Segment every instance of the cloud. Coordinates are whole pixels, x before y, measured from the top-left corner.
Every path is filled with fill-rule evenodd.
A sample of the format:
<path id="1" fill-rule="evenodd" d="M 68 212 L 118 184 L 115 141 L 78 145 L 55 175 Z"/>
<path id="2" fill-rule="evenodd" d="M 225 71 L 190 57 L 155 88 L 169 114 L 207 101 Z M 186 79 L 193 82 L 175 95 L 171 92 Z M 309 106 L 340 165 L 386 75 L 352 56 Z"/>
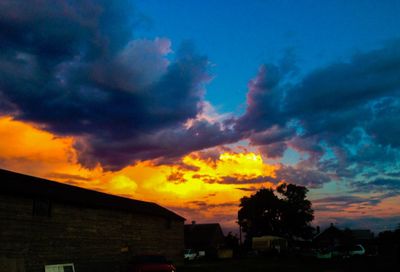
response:
<path id="1" fill-rule="evenodd" d="M 129 138 L 119 138 L 115 134 L 116 139 L 109 139 L 105 134 L 104 137 L 96 137 L 101 135 L 90 136 L 78 141 L 75 147 L 79 153 L 79 160 L 81 164 L 93 167 L 99 160 L 104 168 L 114 170 L 140 160 L 148 160 L 162 158 L 178 158 L 192 151 L 205 149 L 211 147 L 222 144 L 237 141 L 237 134 L 233 131 L 223 129 L 219 123 L 211 124 L 204 121 L 198 121 L 191 127 L 187 129 L 181 126 L 165 128 L 160 130 L 146 133 L 142 132 L 132 133 Z"/>
<path id="2" fill-rule="evenodd" d="M 331 182 L 331 177 L 325 173 L 317 170 L 297 168 L 292 166 L 286 166 L 282 165 L 282 167 L 276 170 L 275 175 L 276 173 L 276 180 L 279 181 L 286 181 L 284 182 L 305 186 L 309 188 L 318 188 L 322 187 L 326 183 Z"/>
<path id="3" fill-rule="evenodd" d="M 400 171 L 396 171 L 387 173 L 385 174 L 391 177 L 400 177 Z"/>
<path id="4" fill-rule="evenodd" d="M 362 197 L 351 195 L 344 195 L 340 196 L 335 196 L 316 199 L 312 201 L 315 210 L 320 211 L 336 211 L 345 210 L 351 207 L 351 206 L 355 206 L 359 209 L 361 209 L 372 206 L 375 206 L 381 203 L 382 200 L 376 197 Z"/>
<path id="5" fill-rule="evenodd" d="M 262 65 L 256 77 L 250 81 L 247 96 L 247 108 L 245 114 L 237 119 L 235 128 L 249 138 L 251 145 L 258 147 L 260 151 L 271 158 L 280 159 L 288 147 L 303 155 L 298 166 L 306 170 L 323 172 L 336 179 L 350 179 L 378 168 L 380 173 L 391 172 L 400 153 L 399 131 L 398 127 L 400 112 L 400 76 L 400 40 L 395 40 L 377 49 L 356 54 L 345 61 L 333 63 L 310 72 L 301 78 L 291 79 L 281 63 Z M 287 60 L 294 63 L 293 57 Z"/>
<path id="6" fill-rule="evenodd" d="M 374 113 L 372 120 L 366 126 L 366 130 L 373 138 L 376 142 L 384 146 L 388 146 L 397 148 L 400 147 L 400 141 L 398 136 L 400 132 L 399 126 L 398 125 L 400 121 L 400 104 L 398 96 L 392 96 L 381 100 L 375 104 L 373 109 Z"/>
<path id="7" fill-rule="evenodd" d="M 252 186 L 248 187 L 239 187 L 235 188 L 241 191 L 247 192 L 251 192 L 253 193 L 259 190 L 261 188 L 253 187 L 255 186 Z"/>
<path id="8" fill-rule="evenodd" d="M 337 226 L 343 229 L 345 228 L 354 229 L 370 229 L 377 234 L 380 232 L 388 230 L 392 230 L 396 229 L 400 220 L 400 216 L 388 216 L 384 217 L 372 216 L 366 216 L 362 217 L 352 218 L 337 217 L 333 217 L 321 222 L 322 224 L 327 225 L 332 222 L 335 222 Z"/>
<path id="9" fill-rule="evenodd" d="M 64 180 L 87 181 L 91 180 L 89 178 L 78 175 L 70 174 L 66 173 L 62 173 L 52 172 L 47 175 L 48 178 L 60 179 Z"/>
<path id="10" fill-rule="evenodd" d="M 400 71 L 400 54 L 399 42 L 388 44 L 384 48 L 364 53 L 360 53 L 353 56 L 348 62 L 336 63 L 326 67 L 317 70 L 307 76 L 287 94 L 286 105 L 286 111 L 293 116 L 306 116 L 311 113 L 329 112 L 340 111 L 356 107 L 374 99 L 395 94 L 398 95 L 400 83 L 398 75 Z"/>
<path id="11" fill-rule="evenodd" d="M 177 172 L 172 172 L 171 174 L 167 176 L 167 180 L 172 182 L 179 183 L 183 183 L 187 181 L 184 177 L 184 173 L 183 172 L 175 171 Z"/>
<path id="12" fill-rule="evenodd" d="M 262 146 L 259 147 L 259 150 L 263 155 L 264 153 L 267 158 L 282 158 L 284 154 L 284 153 L 287 149 L 288 145 L 284 142 L 277 142 L 279 143 L 275 143 Z"/>
<path id="13" fill-rule="evenodd" d="M 205 162 L 210 166 L 214 168 L 218 166 L 219 159 L 220 161 L 221 154 L 226 153 L 226 152 L 230 153 L 234 152 L 229 148 L 224 146 L 219 146 L 217 147 L 208 149 L 195 152 L 190 155 L 192 159 L 199 160 Z"/>
<path id="14" fill-rule="evenodd" d="M 208 183 L 230 184 L 259 184 L 257 183 L 271 184 L 271 182 L 275 182 L 274 178 L 270 176 L 249 176 L 245 175 L 235 174 L 228 176 L 223 176 L 215 177 L 207 175 L 204 175 L 196 174 L 191 177 L 198 179 L 201 179 L 203 182 Z"/>
<path id="15" fill-rule="evenodd" d="M 251 144 L 256 145 L 266 145 L 284 141 L 289 139 L 293 136 L 295 135 L 295 130 L 292 128 L 288 128 L 276 126 L 274 126 L 266 130 L 257 133 L 253 133 L 250 137 Z"/>
<path id="16" fill-rule="evenodd" d="M 231 202 L 215 203 L 209 203 L 205 201 L 190 201 L 186 203 L 189 205 L 193 205 L 197 207 L 197 208 L 206 209 L 220 208 L 221 206 L 222 208 L 229 207 L 238 207 L 239 203 L 235 202 Z"/>
<path id="17" fill-rule="evenodd" d="M 130 41 L 112 60 L 108 59 L 99 60 L 93 67 L 92 75 L 95 82 L 107 88 L 113 88 L 128 92 L 142 92 L 147 86 L 160 80 L 161 76 L 166 73 L 169 63 L 165 57 L 172 51 L 170 39 L 162 38 L 157 38 L 153 40 L 140 39 Z"/>
<path id="18" fill-rule="evenodd" d="M 76 140 L 75 147 L 78 152 L 79 162 L 86 167 L 94 167 L 99 163 L 107 170 L 118 170 L 136 161 L 181 156 L 193 151 L 236 141 L 240 138 L 238 133 L 224 126 L 221 122 L 198 119 L 207 108 L 204 99 L 204 87 L 210 79 L 207 57 L 197 55 L 191 44 L 185 42 L 173 57 L 166 56 L 172 52 L 170 41 L 166 38 L 144 39 L 133 39 L 133 31 L 140 20 L 128 1 L 111 2 L 86 0 L 81 2 L 47 1 L 27 6 L 21 1 L 5 1 L 1 2 L 0 37 L 0 95 L 2 99 L 0 113 L 13 115 L 14 119 L 36 123 L 49 132 L 62 136 L 73 136 Z M 184 125 L 189 120 L 193 120 L 190 128 Z"/>
<path id="19" fill-rule="evenodd" d="M 89 57 L 95 57 L 107 51 L 117 50 L 131 38 L 133 26 L 138 23 L 134 10 L 130 1 L 124 0 L 112 3 L 103 0 L 97 1 L 88 0 L 75 2 L 43 0 L 45 1 L 33 0 L 30 5 L 24 5 L 24 1 L 13 1 L 5 0 L 0 3 L 0 25 L 2 41 L 1 45 L 3 49 L 15 48 L 19 51 L 27 51 L 32 54 L 43 57 L 47 60 L 66 57 L 75 55 L 77 50 L 90 52 Z"/>
<path id="20" fill-rule="evenodd" d="M 278 87 L 282 76 L 282 73 L 277 65 L 270 64 L 261 66 L 256 77 L 249 82 L 248 87 L 249 90 L 247 96 L 247 106 L 245 114 L 236 121 L 236 129 L 239 131 L 252 131 L 250 130 L 259 131 L 264 130 L 276 125 L 280 125 L 286 121 L 282 117 L 282 113 L 280 108 L 283 98 L 283 90 Z"/>
<path id="21" fill-rule="evenodd" d="M 400 179 L 398 178 L 377 178 L 372 180 L 364 182 L 360 181 L 352 184 L 355 189 L 356 192 L 378 192 L 389 193 L 390 195 L 391 196 L 400 195 Z"/>

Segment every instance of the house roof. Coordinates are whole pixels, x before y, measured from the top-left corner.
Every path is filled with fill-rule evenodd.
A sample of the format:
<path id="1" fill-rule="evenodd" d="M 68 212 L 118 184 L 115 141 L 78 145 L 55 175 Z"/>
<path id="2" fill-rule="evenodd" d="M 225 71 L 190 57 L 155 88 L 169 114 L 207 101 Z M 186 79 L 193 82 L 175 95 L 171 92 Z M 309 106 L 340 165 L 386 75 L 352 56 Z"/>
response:
<path id="1" fill-rule="evenodd" d="M 208 224 L 189 224 L 184 226 L 185 247 L 190 248 L 199 248 L 197 249 L 213 247 L 219 244 L 223 243 L 224 237 L 221 227 L 218 223 L 212 223 Z"/>
<path id="2" fill-rule="evenodd" d="M 0 168 L 0 194 L 32 198 L 47 199 L 55 202 L 66 203 L 79 206 L 94 208 L 120 210 L 130 212 L 164 217 L 169 219 L 182 220 L 186 219 L 169 210 L 155 203 L 136 200 L 86 189 L 61 183 L 6 170 Z"/>
<path id="3" fill-rule="evenodd" d="M 336 227 L 332 225 L 330 227 L 325 230 L 315 237 L 314 238 L 314 242 L 321 243 L 331 242 L 335 240 L 340 240 L 345 241 L 349 239 L 354 239 L 359 241 L 362 240 L 368 240 L 373 239 L 374 235 L 370 230 L 366 229 L 359 229 L 353 230 L 349 229 L 341 230 Z"/>
<path id="4" fill-rule="evenodd" d="M 332 225 L 314 237 L 314 241 L 320 241 L 328 239 L 328 240 L 336 238 L 340 238 L 343 237 L 343 231 Z"/>

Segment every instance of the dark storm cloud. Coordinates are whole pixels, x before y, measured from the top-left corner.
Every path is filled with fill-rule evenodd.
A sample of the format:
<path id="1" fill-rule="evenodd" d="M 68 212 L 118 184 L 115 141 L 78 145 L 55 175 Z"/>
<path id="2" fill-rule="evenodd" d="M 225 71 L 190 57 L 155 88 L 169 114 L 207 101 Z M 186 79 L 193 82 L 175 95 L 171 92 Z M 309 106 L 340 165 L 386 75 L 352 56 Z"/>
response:
<path id="1" fill-rule="evenodd" d="M 28 5 L 25 1 L 5 0 L 0 3 L 0 33 L 2 49 L 12 54 L 14 50 L 21 51 L 42 57 L 40 60 L 54 66 L 62 58 L 75 56 L 77 51 L 85 51 L 89 53 L 84 57 L 95 57 L 106 52 L 120 49 L 132 37 L 132 27 L 138 23 L 130 1 L 123 0 L 112 2 L 104 0 L 95 1 L 91 0 L 76 1 L 46 0 L 31 0 Z"/>
<path id="2" fill-rule="evenodd" d="M 343 112 L 343 110 L 355 107 L 374 99 L 393 94 L 398 94 L 400 83 L 399 72 L 400 74 L 400 52 L 399 41 L 386 46 L 385 48 L 366 53 L 355 55 L 349 62 L 334 64 L 314 72 L 305 77 L 302 82 L 292 89 L 288 94 L 288 98 L 286 101 L 286 109 L 289 114 L 297 116 L 302 116 L 310 113 L 336 111 Z"/>
<path id="3" fill-rule="evenodd" d="M 315 133 L 334 132 L 338 129 L 353 128 L 356 121 L 360 121 L 360 114 L 370 102 L 389 96 L 398 97 L 400 90 L 400 42 L 396 41 L 379 50 L 356 55 L 347 62 L 334 64 L 317 70 L 307 75 L 298 83 L 292 86 L 284 84 L 286 74 L 281 72 L 282 68 L 275 65 L 263 65 L 255 79 L 250 81 L 247 101 L 248 107 L 245 114 L 237 123 L 240 128 L 250 121 L 249 127 L 259 130 L 266 130 L 278 124 L 284 124 L 292 120 L 297 120 L 299 124 L 308 129 L 301 134 L 307 134 L 309 129 Z M 369 116 L 362 115 L 364 119 Z M 352 125 L 347 126 L 348 122 Z"/>
<path id="4" fill-rule="evenodd" d="M 317 171 L 309 173 L 324 173 L 337 178 L 352 178 L 375 169 L 382 173 L 395 166 L 400 153 L 398 149 L 399 145 L 400 101 L 400 41 L 396 40 L 379 49 L 357 54 L 345 62 L 338 62 L 316 70 L 290 85 L 282 64 L 263 65 L 254 79 L 250 81 L 245 114 L 236 123 L 236 129 L 250 131 L 249 135 L 250 143 L 267 155 L 270 154 L 272 158 L 280 158 L 288 146 L 302 154 L 306 154 L 299 165 L 304 170 Z M 320 185 L 330 178 L 315 178 Z M 291 169 L 285 174 L 293 180 L 295 176 L 289 173 L 295 170 Z M 303 179 L 303 184 L 308 183 Z"/>
<path id="5" fill-rule="evenodd" d="M 240 131 L 251 131 L 249 130 L 261 131 L 269 128 L 275 125 L 286 122 L 282 118 L 283 113 L 281 112 L 280 105 L 282 104 L 283 92 L 279 85 L 280 81 L 283 77 L 282 72 L 278 66 L 274 65 L 262 65 L 256 77 L 249 82 L 248 87 L 249 90 L 247 96 L 247 107 L 246 112 L 236 123 L 236 129 Z"/>
<path id="6" fill-rule="evenodd" d="M 391 196 L 398 195 L 400 195 L 400 179 L 398 178 L 377 178 L 370 181 L 362 182 L 357 182 L 352 185 L 356 188 L 355 191 L 358 192 L 377 192 L 388 193 L 392 193 Z"/>
<path id="7" fill-rule="evenodd" d="M 349 195 L 342 196 L 338 196 L 328 197 L 313 200 L 313 205 L 317 211 L 336 211 L 345 209 L 350 207 L 356 205 L 361 208 L 369 206 L 375 206 L 381 203 L 381 199 L 377 198 L 373 198 L 361 197 Z"/>
<path id="8" fill-rule="evenodd" d="M 198 121 L 191 127 L 187 129 L 180 126 L 163 128 L 156 131 L 133 133 L 126 138 L 116 137 L 116 139 L 111 141 L 108 137 L 90 137 L 76 144 L 76 148 L 80 155 L 79 160 L 83 165 L 94 166 L 97 161 L 100 161 L 103 167 L 110 169 L 116 167 L 125 165 L 136 160 L 146 160 L 164 157 L 177 158 L 191 151 L 204 149 L 224 143 L 237 141 L 237 133 L 228 130 L 224 130 L 219 123 L 211 124 L 204 121 Z"/>
<path id="9" fill-rule="evenodd" d="M 298 168 L 291 166 L 280 165 L 281 167 L 275 171 L 275 176 L 255 176 L 239 175 L 225 176 L 216 178 L 212 176 L 208 175 L 196 174 L 192 175 L 192 178 L 199 179 L 206 183 L 231 184 L 235 184 L 239 185 L 244 184 L 260 184 L 269 182 L 272 183 L 277 184 L 282 181 L 283 181 L 304 186 L 311 188 L 319 188 L 331 180 L 330 176 L 320 171 L 313 169 L 306 169 Z M 236 189 L 241 189 L 240 187 Z"/>
<path id="10" fill-rule="evenodd" d="M 400 177 L 400 171 L 393 171 L 395 172 L 390 172 L 386 173 L 387 176 L 394 177 Z"/>
<path id="11" fill-rule="evenodd" d="M 371 167 L 376 165 L 376 163 L 383 165 L 388 161 L 393 163 L 397 161 L 399 155 L 396 149 L 394 149 L 389 146 L 378 144 L 365 144 L 358 146 L 357 151 L 353 154 L 349 154 L 348 159 L 349 162 L 354 162 L 360 165 L 368 167 L 369 166 Z M 378 169 L 382 171 L 384 169 Z"/>
<path id="12" fill-rule="evenodd" d="M 266 157 L 271 158 L 281 158 L 284 154 L 287 148 L 287 144 L 284 142 L 277 142 L 279 143 L 274 143 L 266 145 L 261 146 L 260 145 L 259 150 L 261 153 L 266 155 Z"/>
<path id="13" fill-rule="evenodd" d="M 317 169 L 322 172 L 328 173 L 337 178 L 344 178 L 351 179 L 356 177 L 360 172 L 358 168 L 360 167 L 349 167 L 354 165 L 348 163 L 342 159 L 339 160 L 335 158 L 331 159 L 320 160 L 314 164 L 316 164 L 317 165 Z M 363 175 L 365 174 L 364 172 Z"/>
<path id="14" fill-rule="evenodd" d="M 283 180 L 286 182 L 300 185 L 305 186 L 309 188 L 319 188 L 323 186 L 322 185 L 332 180 L 326 173 L 313 169 L 308 169 L 298 168 L 291 166 L 286 166 L 282 165 L 281 169 L 276 170 L 276 180 L 279 181 Z"/>
<path id="15" fill-rule="evenodd" d="M 216 181 L 221 184 L 255 184 L 268 182 L 272 182 L 274 181 L 272 177 L 266 176 L 250 177 L 244 176 L 225 176 Z"/>
<path id="16" fill-rule="evenodd" d="M 239 138 L 237 133 L 218 123 L 212 123 L 202 120 L 194 121 L 190 127 L 184 125 L 190 119 L 195 119 L 203 110 L 204 85 L 210 80 L 207 57 L 197 55 L 190 44 L 184 44 L 176 53 L 173 62 L 165 57 L 170 51 L 170 41 L 166 39 L 143 40 L 133 39 L 133 31 L 139 20 L 129 1 L 87 1 L 33 1 L 28 5 L 23 1 L 1 1 L 0 6 L 0 95 L 2 99 L 0 112 L 13 115 L 15 119 L 37 123 L 47 130 L 58 135 L 72 135 L 78 139 L 75 146 L 78 151 L 79 162 L 88 167 L 92 167 L 99 163 L 107 170 L 117 170 L 135 161 L 180 156 L 192 151 L 235 141 Z"/>
<path id="17" fill-rule="evenodd" d="M 236 188 L 236 189 L 246 192 L 255 192 L 259 190 L 259 188 L 252 186 L 250 187 L 240 187 Z"/>
<path id="18" fill-rule="evenodd" d="M 255 184 L 269 182 L 275 182 L 275 179 L 269 176 L 255 176 L 257 177 L 242 175 L 225 176 L 216 178 L 209 175 L 194 174 L 191 178 L 199 179 L 206 183 L 210 183 L 229 184 Z"/>
<path id="19" fill-rule="evenodd" d="M 399 96 L 392 96 L 381 100 L 373 106 L 374 114 L 373 119 L 368 123 L 366 127 L 366 131 L 373 137 L 376 142 L 386 146 L 396 147 L 396 148 L 400 147 L 400 137 L 397 136 L 400 135 L 400 129 L 398 124 L 400 123 L 400 105 Z M 400 77 L 400 71 L 399 74 Z"/>
<path id="20" fill-rule="evenodd" d="M 205 162 L 209 165 L 215 168 L 216 167 L 221 155 L 224 151 L 228 152 L 231 150 L 230 149 L 222 147 L 218 148 L 214 148 L 209 150 L 205 150 L 197 152 L 196 153 L 191 155 L 193 157 L 192 158 L 204 161 Z"/>
<path id="21" fill-rule="evenodd" d="M 251 144 L 256 145 L 267 145 L 286 140 L 290 139 L 291 137 L 295 135 L 295 130 L 291 128 L 280 127 L 278 126 L 274 126 L 266 130 L 257 133 L 253 133 L 250 137 Z"/>

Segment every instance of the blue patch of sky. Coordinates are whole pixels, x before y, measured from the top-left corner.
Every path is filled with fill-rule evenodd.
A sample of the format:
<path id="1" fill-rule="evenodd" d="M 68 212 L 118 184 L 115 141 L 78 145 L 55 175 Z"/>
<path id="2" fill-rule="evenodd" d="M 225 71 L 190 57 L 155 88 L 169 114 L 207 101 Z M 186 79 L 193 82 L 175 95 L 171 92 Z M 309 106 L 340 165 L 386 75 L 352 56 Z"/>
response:
<path id="1" fill-rule="evenodd" d="M 295 165 L 302 160 L 307 159 L 309 155 L 307 154 L 302 154 L 289 147 L 289 148 L 286 149 L 281 160 L 279 161 L 285 165 Z"/>
<path id="2" fill-rule="evenodd" d="M 171 39 L 175 51 L 184 40 L 192 40 L 200 53 L 207 55 L 214 66 L 211 70 L 215 77 L 208 86 L 206 98 L 222 111 L 240 114 L 245 110 L 245 102 L 248 82 L 256 73 L 260 64 L 277 62 L 288 48 L 292 48 L 297 56 L 301 73 L 305 74 L 316 68 L 338 61 L 345 61 L 354 53 L 378 48 L 386 41 L 400 37 L 400 1 L 393 0 L 375 1 L 371 0 L 357 1 L 342 0 L 334 1 L 315 1 L 311 0 L 291 1 L 287 0 L 219 1 L 194 0 L 190 1 L 176 0 L 136 0 L 136 4 L 140 12 L 150 18 L 151 27 L 138 30 L 135 37 L 144 38 L 165 37 Z"/>

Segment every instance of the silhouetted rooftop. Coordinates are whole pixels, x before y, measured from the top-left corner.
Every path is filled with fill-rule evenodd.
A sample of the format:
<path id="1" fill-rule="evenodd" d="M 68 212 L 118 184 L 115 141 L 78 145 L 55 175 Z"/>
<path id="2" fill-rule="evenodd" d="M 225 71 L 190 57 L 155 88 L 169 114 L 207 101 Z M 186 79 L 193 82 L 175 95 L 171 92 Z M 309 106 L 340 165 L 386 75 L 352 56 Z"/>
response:
<path id="1" fill-rule="evenodd" d="M 214 246 L 216 244 L 223 242 L 224 235 L 220 226 L 218 223 L 211 223 L 209 224 L 189 224 L 184 226 L 185 242 L 185 246 L 188 248 L 205 248 Z"/>
<path id="2" fill-rule="evenodd" d="M 0 194 L 32 198 L 47 199 L 55 202 L 72 204 L 79 206 L 94 208 L 122 210 L 134 213 L 146 214 L 179 220 L 185 220 L 184 218 L 169 210 L 155 203 L 136 200 L 86 189 L 61 183 L 6 170 L 0 168 Z"/>

